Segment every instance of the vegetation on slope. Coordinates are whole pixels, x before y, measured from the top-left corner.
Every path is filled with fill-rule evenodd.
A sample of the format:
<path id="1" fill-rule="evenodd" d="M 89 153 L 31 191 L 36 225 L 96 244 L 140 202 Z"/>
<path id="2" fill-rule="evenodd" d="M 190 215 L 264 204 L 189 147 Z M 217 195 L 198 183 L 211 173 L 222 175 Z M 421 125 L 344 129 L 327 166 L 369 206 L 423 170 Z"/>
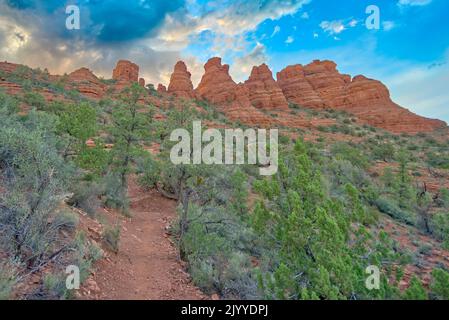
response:
<path id="1" fill-rule="evenodd" d="M 65 97 L 66 101 L 48 102 L 36 92 L 15 97 L 0 93 L 0 258 L 0 298 L 9 298 L 16 285 L 51 264 L 53 273 L 42 277 L 40 284 L 29 298 L 71 297 L 64 285 L 63 268 L 70 261 L 82 266 L 85 276 L 99 252 L 77 228 L 77 220 L 67 205 L 81 209 L 94 217 L 99 206 L 114 207 L 129 215 L 126 187 L 128 174 L 137 174 L 141 185 L 148 188 L 156 188 L 165 196 L 178 201 L 179 220 L 172 227 L 172 234 L 179 248 L 180 258 L 186 261 L 194 283 L 208 293 L 218 293 L 225 298 L 252 299 L 258 298 L 273 299 L 447 299 L 449 273 L 445 264 L 434 265 L 431 283 L 423 283 L 419 273 L 409 281 L 406 291 L 400 286 L 410 264 L 418 265 L 429 250 L 420 242 L 419 256 L 403 247 L 383 227 L 388 215 L 398 225 L 406 225 L 411 232 L 432 237 L 445 248 L 449 242 L 449 191 L 443 187 L 435 191 L 421 181 L 424 167 L 433 177 L 446 174 L 449 142 L 426 134 L 415 137 L 393 135 L 381 130 L 359 124 L 348 114 L 330 110 L 319 112 L 291 105 L 292 112 L 300 112 L 312 117 L 335 119 L 337 124 L 314 131 L 284 128 L 280 148 L 280 165 L 278 174 L 268 178 L 258 176 L 258 166 L 173 165 L 169 159 L 171 130 L 178 128 L 190 128 L 194 119 L 224 127 L 235 126 L 213 107 L 202 101 L 185 101 L 182 106 L 156 110 L 165 120 L 154 121 L 155 108 L 142 103 L 150 93 L 137 85 L 126 89 L 120 96 L 111 96 L 97 102 L 89 101 L 65 90 L 63 86 L 44 81 L 46 72 L 29 78 L 29 70 L 18 70 L 8 78 L 34 89 L 49 87 Z M 380 290 L 368 290 L 365 284 L 368 266 L 377 266 L 381 271 Z M 104 241 L 116 251 L 120 235 L 118 226 L 111 226 L 104 232 Z M 32 108 L 25 116 L 16 113 L 23 103 Z M 160 146 L 156 155 L 146 151 L 153 145 Z M 305 142 L 301 137 L 315 136 L 313 142 Z M 333 135 L 342 135 L 348 139 L 332 140 Z M 19 72 L 28 73 L 27 84 Z M 86 141 L 92 138 L 95 145 L 86 145 Z"/>

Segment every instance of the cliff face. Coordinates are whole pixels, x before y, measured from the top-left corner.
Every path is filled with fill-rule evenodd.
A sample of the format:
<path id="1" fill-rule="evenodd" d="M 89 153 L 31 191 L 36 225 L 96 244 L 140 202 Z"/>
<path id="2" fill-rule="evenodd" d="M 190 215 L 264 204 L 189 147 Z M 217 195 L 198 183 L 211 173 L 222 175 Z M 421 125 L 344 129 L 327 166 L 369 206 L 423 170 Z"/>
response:
<path id="1" fill-rule="evenodd" d="M 248 89 L 249 98 L 253 106 L 262 109 L 270 110 L 275 109 L 288 109 L 288 103 L 281 89 L 277 83 L 273 78 L 271 71 L 265 63 L 261 65 L 253 68 L 250 77 L 245 83 L 245 85 Z"/>
<path id="2" fill-rule="evenodd" d="M 405 132 L 412 133 L 432 131 L 446 125 L 442 121 L 428 119 L 418 116 L 394 103 L 391 99 L 388 89 L 381 82 L 361 76 L 357 76 L 352 79 L 349 75 L 340 74 L 337 70 L 334 62 L 317 60 L 310 64 L 305 66 L 300 65 L 290 66 L 278 73 L 278 83 L 287 99 L 291 102 L 308 108 L 329 108 L 343 110 L 353 114 L 359 118 L 362 122 L 397 133 Z"/>
<path id="3" fill-rule="evenodd" d="M 204 67 L 205 72 L 198 86 L 194 91 L 191 79 L 191 75 L 184 62 L 180 61 L 175 65 L 168 89 L 160 83 L 157 90 L 161 95 L 169 94 L 186 99 L 204 99 L 217 106 L 232 120 L 252 125 L 265 126 L 304 127 L 315 126 L 312 120 L 303 119 L 300 115 L 292 114 L 288 106 L 289 102 L 308 108 L 321 109 L 328 108 L 347 111 L 355 116 L 361 122 L 396 133 L 410 133 L 429 132 L 447 125 L 442 121 L 429 119 L 416 115 L 393 102 L 387 87 L 379 81 L 360 76 L 352 78 L 348 75 L 340 74 L 334 62 L 316 60 L 309 64 L 288 66 L 277 74 L 277 82 L 273 78 L 272 73 L 266 64 L 254 67 L 248 80 L 238 85 L 229 74 L 229 66 L 222 64 L 221 58 L 216 57 L 209 60 Z M 46 72 L 36 73 L 20 65 L 0 61 L 0 87 L 12 95 L 20 95 L 23 91 L 21 84 L 8 75 L 23 67 L 25 73 L 19 76 L 26 78 L 40 77 L 42 81 L 53 82 L 64 81 L 65 89 L 76 90 L 88 98 L 100 99 L 110 90 L 117 92 L 135 82 L 145 87 L 145 80 L 139 77 L 139 66 L 127 60 L 120 60 L 113 72 L 114 85 L 110 85 L 100 80 L 88 68 L 81 68 L 64 77 L 51 75 Z M 39 91 L 47 100 L 64 99 L 47 88 Z M 160 101 L 153 97 L 151 103 L 158 105 L 165 104 Z"/>
<path id="4" fill-rule="evenodd" d="M 89 69 L 85 68 L 81 68 L 69 74 L 68 77 L 69 82 L 73 84 L 78 91 L 85 96 L 90 98 L 99 99 L 104 95 L 105 91 L 105 86 Z"/>
<path id="5" fill-rule="evenodd" d="M 183 61 L 178 61 L 174 68 L 174 71 L 171 76 L 170 83 L 168 87 L 168 92 L 178 97 L 185 98 L 194 98 L 195 94 L 194 95 L 193 85 L 191 79 L 191 73 L 187 71 L 187 67 Z"/>

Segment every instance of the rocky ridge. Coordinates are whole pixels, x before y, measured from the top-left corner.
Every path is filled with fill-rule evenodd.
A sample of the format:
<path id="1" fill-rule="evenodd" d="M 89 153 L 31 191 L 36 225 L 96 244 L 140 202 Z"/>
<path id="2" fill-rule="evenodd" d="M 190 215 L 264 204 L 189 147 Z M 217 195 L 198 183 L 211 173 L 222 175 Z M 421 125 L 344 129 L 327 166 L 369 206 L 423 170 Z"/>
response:
<path id="1" fill-rule="evenodd" d="M 333 109 L 345 111 L 352 114 L 361 122 L 393 132 L 415 134 L 421 132 L 428 132 L 447 126 L 443 121 L 424 118 L 415 114 L 393 102 L 387 87 L 379 81 L 359 75 L 354 77 L 340 73 L 335 62 L 316 60 L 307 65 L 297 65 L 289 66 L 277 73 L 277 80 L 273 78 L 272 72 L 266 64 L 254 67 L 248 80 L 237 85 L 229 73 L 229 65 L 223 64 L 221 58 L 213 57 L 204 65 L 204 74 L 195 90 L 191 80 L 191 74 L 184 62 L 180 61 L 175 65 L 168 88 L 159 83 L 156 91 L 161 95 L 169 94 L 177 98 L 205 100 L 216 106 L 232 120 L 251 125 L 297 127 L 313 127 L 324 123 L 304 119 L 297 115 L 293 115 L 289 106 L 296 105 L 312 109 Z M 113 71 L 114 84 L 107 84 L 98 78 L 88 68 L 81 68 L 69 74 L 65 80 L 67 88 L 77 90 L 88 98 L 101 99 L 110 88 L 116 93 L 133 82 L 145 87 L 145 80 L 139 77 L 139 66 L 129 60 L 119 60 Z M 0 87 L 13 95 L 22 92 L 22 86 L 2 75 L 15 73 L 21 65 L 0 61 Z M 43 96 L 50 100 L 56 99 L 55 95 L 43 88 Z M 64 77 L 51 75 L 47 73 L 46 77 L 59 82 Z M 156 101 L 155 105 L 163 105 Z"/>

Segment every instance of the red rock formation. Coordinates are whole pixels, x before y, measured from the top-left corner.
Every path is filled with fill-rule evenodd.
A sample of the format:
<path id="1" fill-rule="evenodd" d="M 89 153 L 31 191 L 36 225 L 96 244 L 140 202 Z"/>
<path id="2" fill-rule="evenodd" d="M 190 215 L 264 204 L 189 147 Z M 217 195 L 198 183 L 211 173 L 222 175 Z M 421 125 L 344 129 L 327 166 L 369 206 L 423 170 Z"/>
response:
<path id="1" fill-rule="evenodd" d="M 162 84 L 159 83 L 157 88 L 157 92 L 161 93 L 165 93 L 167 92 L 167 88 Z"/>
<path id="2" fill-rule="evenodd" d="M 105 86 L 89 69 L 85 68 L 81 68 L 73 72 L 68 75 L 68 81 L 83 95 L 90 98 L 96 98 L 96 99 L 100 98 L 104 95 L 105 91 Z"/>
<path id="3" fill-rule="evenodd" d="M 214 104 L 221 104 L 234 101 L 235 99 L 235 92 L 237 85 L 232 79 L 229 73 L 229 65 L 222 65 L 221 58 L 216 57 L 210 59 L 205 65 L 205 73 L 202 78 L 200 83 L 195 91 L 198 98 L 206 100 Z"/>
<path id="4" fill-rule="evenodd" d="M 117 64 L 115 69 L 113 71 L 113 79 L 115 80 L 129 82 L 138 82 L 139 74 L 139 66 L 129 61 L 125 60 L 120 60 Z"/>
<path id="5" fill-rule="evenodd" d="M 171 76 L 170 83 L 168 87 L 168 93 L 172 94 L 178 97 L 191 99 L 195 97 L 193 86 L 191 79 L 191 73 L 187 69 L 186 64 L 182 61 L 180 61 L 175 64 L 174 71 Z"/>
<path id="6" fill-rule="evenodd" d="M 271 71 L 266 64 L 262 64 L 261 66 L 253 68 L 249 79 L 245 82 L 245 86 L 248 88 L 249 98 L 253 106 L 263 109 L 288 109 L 288 103 L 281 89 L 273 78 Z"/>
<path id="7" fill-rule="evenodd" d="M 288 100 L 299 105 L 312 108 L 333 108 L 347 111 L 355 115 L 363 122 L 397 133 L 412 133 L 432 131 L 445 125 L 443 121 L 427 119 L 416 115 L 394 103 L 391 99 L 389 91 L 381 82 L 358 76 L 351 80 L 350 76 L 341 74 L 337 71 L 335 62 L 317 60 L 306 66 L 297 65 L 288 67 L 278 73 L 278 83 Z"/>
<path id="8" fill-rule="evenodd" d="M 271 117 L 266 115 L 262 112 L 254 107 L 251 103 L 249 96 L 249 91 L 247 87 L 242 84 L 238 84 L 234 89 L 234 100 L 228 104 L 222 105 L 221 109 L 224 114 L 231 120 L 240 122 L 248 125 L 252 125 L 260 127 L 268 127 L 277 122 Z"/>
<path id="9" fill-rule="evenodd" d="M 146 83 L 144 78 L 140 78 L 139 80 L 139 84 L 141 87 L 145 87 L 145 85 Z"/>
<path id="10" fill-rule="evenodd" d="M 306 80 L 303 65 L 295 65 L 293 66 L 289 66 L 277 74 L 277 81 L 283 92 L 287 100 L 300 106 L 304 106 L 316 108 L 322 108 L 325 106 L 323 100 L 319 96 L 310 83 Z"/>
<path id="11" fill-rule="evenodd" d="M 419 116 L 396 104 L 391 100 L 389 91 L 387 87 L 379 81 L 369 79 L 363 76 L 356 76 L 347 87 L 346 100 L 347 103 L 340 107 L 351 113 L 355 114 L 360 119 L 376 127 L 380 127 L 395 133 L 400 133 L 404 132 L 413 134 L 421 132 L 429 132 L 446 125 L 443 121 L 429 119 Z"/>
<path id="12" fill-rule="evenodd" d="M 7 73 L 11 73 L 15 71 L 17 68 L 21 66 L 22 65 L 10 63 L 6 61 L 2 62 L 0 62 L 0 71 Z"/>

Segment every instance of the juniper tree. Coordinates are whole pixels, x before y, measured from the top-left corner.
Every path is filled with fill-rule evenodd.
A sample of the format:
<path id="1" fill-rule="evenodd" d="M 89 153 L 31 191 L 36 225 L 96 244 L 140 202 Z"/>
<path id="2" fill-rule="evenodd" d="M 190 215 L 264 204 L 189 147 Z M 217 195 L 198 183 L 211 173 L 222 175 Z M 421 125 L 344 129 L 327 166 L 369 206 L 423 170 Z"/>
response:
<path id="1" fill-rule="evenodd" d="M 150 136 L 153 113 L 153 108 L 140 103 L 141 99 L 144 99 L 146 95 L 146 90 L 137 84 L 134 84 L 121 92 L 119 103 L 112 109 L 112 123 L 109 130 L 114 142 L 114 147 L 112 151 L 112 163 L 114 172 L 118 174 L 120 181 L 120 186 L 124 191 L 127 187 L 127 176 L 130 172 L 132 162 L 141 150 L 141 142 Z"/>
<path id="2" fill-rule="evenodd" d="M 266 248 L 273 256 L 267 264 L 261 267 L 260 280 L 261 288 L 267 298 L 290 299 L 343 299 L 356 298 L 372 295 L 364 287 L 364 269 L 371 264 L 381 264 L 382 252 L 368 247 L 366 237 L 353 237 L 357 230 L 354 224 L 366 221 L 366 214 L 354 187 L 347 185 L 347 190 L 351 205 L 346 208 L 343 202 L 330 198 L 323 187 L 321 173 L 311 160 L 304 143 L 298 141 L 292 151 L 287 151 L 281 159 L 278 174 L 274 178 L 259 181 L 255 184 L 255 188 L 265 200 L 258 202 L 252 216 L 254 228 L 266 242 Z M 384 279 L 382 293 L 388 296 L 388 284 Z M 350 241 L 355 241 L 351 247 Z"/>

